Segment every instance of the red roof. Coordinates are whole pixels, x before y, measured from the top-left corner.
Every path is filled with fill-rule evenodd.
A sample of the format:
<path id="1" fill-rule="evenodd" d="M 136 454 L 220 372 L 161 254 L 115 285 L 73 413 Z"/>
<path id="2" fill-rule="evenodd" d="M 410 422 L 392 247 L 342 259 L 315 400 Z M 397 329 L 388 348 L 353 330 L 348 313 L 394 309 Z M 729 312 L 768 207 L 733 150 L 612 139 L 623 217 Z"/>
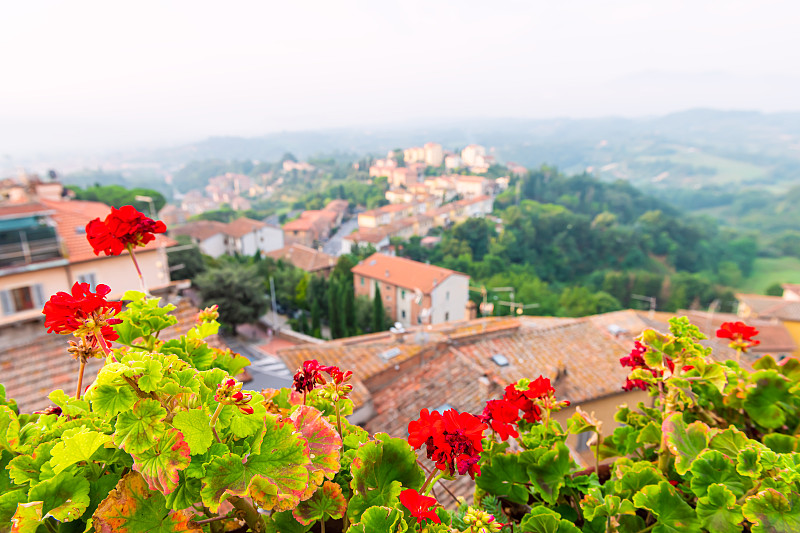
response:
<path id="1" fill-rule="evenodd" d="M 280 259 L 290 263 L 296 267 L 308 272 L 313 272 L 321 270 L 333 268 L 336 264 L 336 258 L 330 255 L 320 251 L 303 245 L 298 243 L 295 243 L 280 249 L 268 252 L 266 255 L 276 260 Z"/>
<path id="2" fill-rule="evenodd" d="M 29 215 L 50 213 L 53 211 L 43 204 L 34 202 L 34 203 L 15 204 L 7 203 L 9 204 L 0 205 L 0 219 L 5 218 L 15 218 L 24 215 Z"/>
<path id="3" fill-rule="evenodd" d="M 375 253 L 351 269 L 353 273 L 412 290 L 419 289 L 425 294 L 430 294 L 436 286 L 452 275 L 469 276 L 452 270 L 399 257 L 394 257 L 379 253 Z"/>

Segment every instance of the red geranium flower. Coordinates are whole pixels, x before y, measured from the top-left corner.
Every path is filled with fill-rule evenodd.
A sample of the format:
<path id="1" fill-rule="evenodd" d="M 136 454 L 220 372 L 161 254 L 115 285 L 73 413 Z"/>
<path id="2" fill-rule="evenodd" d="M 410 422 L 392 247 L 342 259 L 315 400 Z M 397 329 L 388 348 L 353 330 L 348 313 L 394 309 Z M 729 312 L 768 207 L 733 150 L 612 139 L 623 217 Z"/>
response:
<path id="1" fill-rule="evenodd" d="M 758 330 L 739 321 L 739 322 L 724 322 L 715 334 L 719 338 L 730 339 L 730 347 L 734 349 L 746 352 L 748 348 L 758 345 L 760 341 L 751 338 L 759 334 Z"/>
<path id="2" fill-rule="evenodd" d="M 420 412 L 420 420 L 409 422 L 409 444 L 418 450 L 425 443 L 427 457 L 435 462 L 436 467 L 441 470 L 447 470 L 451 476 L 457 472 L 462 475 L 468 474 L 474 479 L 474 475 L 480 475 L 480 469 L 477 464 L 482 450 L 482 442 L 483 432 L 488 426 L 477 417 L 469 413 L 459 413 L 454 409 L 447 410 L 443 415 L 437 412 L 430 413 L 426 408 Z"/>
<path id="3" fill-rule="evenodd" d="M 662 377 L 663 371 L 649 367 L 645 361 L 644 356 L 648 348 L 639 341 L 635 341 L 634 347 L 628 356 L 620 358 L 620 362 L 621 366 L 635 369 L 642 368 L 647 370 L 655 377 Z M 648 388 L 648 383 L 640 379 L 633 379 L 627 378 L 622 390 L 629 391 L 637 387 L 645 392 Z M 664 363 L 671 373 L 674 373 L 674 362 L 668 357 L 664 359 Z"/>
<path id="4" fill-rule="evenodd" d="M 518 438 L 519 434 L 513 426 L 520 420 L 519 409 L 515 404 L 502 399 L 488 401 L 482 414 L 478 417 L 482 422 L 486 423 L 500 436 L 501 440 L 505 441 L 510 437 Z"/>
<path id="5" fill-rule="evenodd" d="M 418 524 L 427 519 L 435 523 L 441 523 L 440 519 L 433 509 L 438 503 L 435 498 L 421 495 L 415 489 L 405 489 L 399 495 L 400 503 L 408 509 L 412 517 L 417 518 Z"/>
<path id="6" fill-rule="evenodd" d="M 297 392 L 301 392 L 305 391 L 309 392 L 313 390 L 317 384 L 323 385 L 327 382 L 321 372 L 326 371 L 330 368 L 319 364 L 318 360 L 308 360 L 303 363 L 303 367 L 297 370 L 293 380 L 293 386 Z"/>
<path id="7" fill-rule="evenodd" d="M 52 296 L 44 306 L 45 325 L 50 333 L 67 334 L 73 333 L 77 336 L 95 335 L 98 326 L 104 339 L 111 341 L 117 339 L 118 335 L 111 326 L 121 323 L 121 319 L 112 318 L 121 311 L 122 302 L 109 302 L 104 298 L 112 290 L 106 285 L 100 283 L 97 287 L 96 292 L 92 292 L 89 284 L 75 282 L 70 293 L 61 291 Z"/>
<path id="8" fill-rule="evenodd" d="M 143 246 L 155 239 L 154 233 L 166 233 L 166 225 L 160 221 L 154 221 L 143 214 L 129 204 L 118 209 L 111 207 L 111 213 L 102 221 L 98 218 L 89 222 L 86 227 L 87 238 L 97 256 L 102 251 L 108 256 L 121 254 L 123 250 L 129 247 Z"/>

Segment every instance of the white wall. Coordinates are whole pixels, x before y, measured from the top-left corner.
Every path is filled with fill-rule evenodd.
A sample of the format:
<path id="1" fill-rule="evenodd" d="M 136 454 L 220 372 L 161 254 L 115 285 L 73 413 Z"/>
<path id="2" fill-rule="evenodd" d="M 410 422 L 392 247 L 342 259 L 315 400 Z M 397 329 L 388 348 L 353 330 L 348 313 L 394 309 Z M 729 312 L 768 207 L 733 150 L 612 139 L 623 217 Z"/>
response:
<path id="1" fill-rule="evenodd" d="M 225 234 L 219 233 L 197 243 L 202 253 L 216 258 L 227 253 L 228 249 L 225 243 Z"/>
<path id="2" fill-rule="evenodd" d="M 432 306 L 431 324 L 437 324 L 450 321 L 462 320 L 466 318 L 466 307 L 468 299 L 469 289 L 469 277 L 458 274 L 453 274 L 437 285 L 432 292 Z"/>

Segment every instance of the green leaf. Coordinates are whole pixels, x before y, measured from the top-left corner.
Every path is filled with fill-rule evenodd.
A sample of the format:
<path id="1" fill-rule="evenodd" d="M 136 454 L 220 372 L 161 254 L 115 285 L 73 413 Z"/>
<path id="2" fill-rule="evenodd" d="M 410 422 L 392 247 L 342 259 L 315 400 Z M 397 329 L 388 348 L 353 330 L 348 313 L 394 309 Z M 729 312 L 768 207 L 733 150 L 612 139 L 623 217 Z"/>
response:
<path id="1" fill-rule="evenodd" d="M 182 411 L 176 414 L 173 420 L 173 426 L 181 432 L 190 449 L 192 455 L 204 454 L 214 440 L 213 433 L 209 424 L 210 418 L 201 407 L 197 409 L 191 409 L 187 411 Z"/>
<path id="2" fill-rule="evenodd" d="M 241 438 L 249 437 L 255 435 L 259 430 L 263 429 L 263 418 L 266 413 L 266 409 L 262 401 L 260 394 L 255 393 L 248 404 L 255 411 L 251 414 L 242 413 L 238 408 L 229 405 L 230 418 L 226 425 L 236 437 Z"/>
<path id="3" fill-rule="evenodd" d="M 130 409 L 136 403 L 136 395 L 130 387 L 126 386 L 117 387 L 106 384 L 91 389 L 87 395 L 91 399 L 92 409 L 93 411 L 110 420 L 119 413 Z"/>
<path id="4" fill-rule="evenodd" d="M 141 473 L 151 490 L 157 490 L 166 495 L 170 494 L 176 487 L 179 480 L 179 471 L 186 469 L 190 462 L 190 450 L 188 444 L 184 441 L 183 436 L 177 429 L 170 428 L 163 437 L 159 439 L 155 446 L 138 455 L 133 454 L 134 462 L 133 469 Z"/>
<path id="5" fill-rule="evenodd" d="M 736 496 L 723 485 L 717 483 L 708 486 L 707 495 L 698 499 L 696 510 L 697 514 L 701 521 L 703 527 L 712 532 L 727 533 L 734 533 L 742 531 L 741 523 L 743 519 L 742 512 L 736 502 Z"/>
<path id="6" fill-rule="evenodd" d="M 11 521 L 10 533 L 36 533 L 42 519 L 42 508 L 43 502 L 39 501 L 34 501 L 27 503 L 19 503 Z"/>
<path id="7" fill-rule="evenodd" d="M 89 495 L 90 503 L 81 519 L 84 521 L 91 519 L 91 515 L 97 508 L 103 500 L 107 498 L 119 481 L 121 477 L 120 473 L 114 473 L 106 471 L 102 476 L 90 483 Z"/>
<path id="8" fill-rule="evenodd" d="M 659 445 L 661 441 L 662 433 L 661 427 L 653 421 L 646 424 L 639 433 L 636 439 L 636 443 L 644 445 L 651 444 Z"/>
<path id="9" fill-rule="evenodd" d="M 284 511 L 286 512 L 273 513 L 266 521 L 266 533 L 305 533 L 311 529 L 312 525 L 301 525 L 293 515 L 291 511 Z"/>
<path id="10" fill-rule="evenodd" d="M 709 446 L 710 449 L 720 451 L 723 455 L 735 461 L 740 451 L 751 445 L 752 441 L 748 439 L 744 433 L 731 426 L 712 437 Z"/>
<path id="11" fill-rule="evenodd" d="M 185 471 L 180 473 L 180 479 L 177 488 L 169 494 L 165 496 L 167 508 L 174 510 L 180 510 L 189 508 L 201 500 L 200 493 L 201 483 L 199 479 L 190 478 L 186 480 Z"/>
<path id="12" fill-rule="evenodd" d="M 98 507 L 92 518 L 95 530 L 101 533 L 174 533 L 183 532 L 202 533 L 202 529 L 189 527 L 188 522 L 192 516 L 189 512 L 181 511 L 174 512 L 166 508 L 164 497 L 161 493 L 149 490 L 143 478 L 137 472 L 129 472 L 119 482 L 116 487 Z"/>
<path id="13" fill-rule="evenodd" d="M 569 450 L 563 442 L 558 442 L 555 447 L 557 449 L 548 450 L 544 448 L 521 452 L 522 463 L 526 465 L 529 478 L 537 492 L 541 495 L 545 502 L 554 505 L 559 497 L 561 488 L 565 485 L 565 478 L 570 475 L 577 465 L 573 461 Z"/>
<path id="14" fill-rule="evenodd" d="M 338 519 L 343 517 L 347 509 L 347 501 L 343 495 L 341 487 L 337 484 L 330 481 L 325 481 L 323 485 L 313 494 L 311 498 L 300 503 L 292 512 L 297 521 L 304 525 L 309 525 L 318 520 L 326 520 L 329 518 Z"/>
<path id="15" fill-rule="evenodd" d="M 762 370 L 753 374 L 751 378 L 755 383 L 755 388 L 749 388 L 744 404 L 744 409 L 754 422 L 763 427 L 773 429 L 781 427 L 786 419 L 786 409 L 792 404 L 792 396 L 789 391 L 789 380 L 774 370 Z"/>
<path id="16" fill-rule="evenodd" d="M 137 384 L 142 391 L 147 392 L 155 391 L 163 378 L 162 363 L 154 359 L 150 358 L 137 361 L 131 361 L 130 365 L 135 371 L 138 376 Z"/>
<path id="17" fill-rule="evenodd" d="M 764 436 L 762 439 L 762 443 L 777 453 L 788 453 L 795 452 L 800 450 L 800 439 L 794 436 L 775 433 L 771 433 Z"/>
<path id="18" fill-rule="evenodd" d="M 83 477 L 75 477 L 72 473 L 63 472 L 52 478 L 41 482 L 30 489 L 29 496 L 29 501 L 43 501 L 42 512 L 44 517 L 51 516 L 60 521 L 65 522 L 76 520 L 81 517 L 88 506 L 90 501 L 89 494 L 89 482 Z"/>
<path id="19" fill-rule="evenodd" d="M 403 533 L 408 530 L 408 526 L 405 521 L 401 512 L 394 508 L 382 506 L 374 506 L 366 509 L 360 517 L 360 521 L 351 525 L 348 529 L 346 533 L 373 533 L 382 532 Z"/>
<path id="20" fill-rule="evenodd" d="M 599 487 L 594 487 L 589 490 L 580 503 L 585 519 L 591 521 L 598 517 L 615 517 L 619 515 L 634 515 L 636 511 L 631 501 L 627 499 L 622 499 L 618 496 L 614 495 L 607 495 L 603 496 L 602 491 Z"/>
<path id="21" fill-rule="evenodd" d="M 486 492 L 519 504 L 527 504 L 530 493 L 526 485 L 529 480 L 526 467 L 518 454 L 508 454 L 506 455 L 499 455 L 493 458 L 491 464 L 481 465 L 481 475 L 475 478 L 476 485 L 481 489 Z"/>
<path id="22" fill-rule="evenodd" d="M 56 442 L 47 442 L 38 445 L 30 455 L 20 455 L 12 459 L 8 464 L 8 471 L 11 478 L 16 485 L 22 485 L 26 483 L 37 484 L 42 478 L 42 472 L 50 472 L 49 463 L 51 456 L 51 451 Z"/>
<path id="23" fill-rule="evenodd" d="M 27 489 L 18 489 L 0 493 L 0 524 L 9 524 L 17 509 L 18 504 L 28 502 Z M 4 531 L 2 528 L 0 525 L 0 531 Z"/>
<path id="24" fill-rule="evenodd" d="M 524 516 L 520 524 L 520 530 L 524 533 L 580 533 L 580 530 L 573 523 L 561 518 L 561 515 L 543 506 L 537 506 Z"/>
<path id="25" fill-rule="evenodd" d="M 3 449 L 0 453 L 0 495 L 12 488 L 12 483 L 10 473 L 7 468 L 14 455 L 14 454 Z"/>
<path id="26" fill-rule="evenodd" d="M 165 433 L 166 427 L 162 421 L 167 414 L 166 410 L 158 401 L 148 398 L 139 400 L 134 406 L 132 410 L 120 413 L 116 422 L 116 430 L 114 434 L 114 443 L 119 447 L 132 454 L 141 453 L 152 447 L 160 437 Z"/>
<path id="27" fill-rule="evenodd" d="M 145 331 L 143 327 L 135 325 L 130 320 L 123 320 L 123 322 L 114 326 L 114 329 L 119 336 L 118 342 L 122 344 L 130 346 L 134 344 L 136 340 L 145 335 Z"/>
<path id="28" fill-rule="evenodd" d="M 201 497 L 204 504 L 210 508 L 212 512 L 216 512 L 221 502 L 230 495 L 241 496 L 250 495 L 259 506 L 267 510 L 274 509 L 280 511 L 290 509 L 296 506 L 308 483 L 308 473 L 307 466 L 310 462 L 308 444 L 297 432 L 293 424 L 289 421 L 280 420 L 273 415 L 267 415 L 263 422 L 267 430 L 260 435 L 259 441 L 253 444 L 254 453 L 244 458 L 236 454 L 213 458 L 206 468 L 206 473 L 201 490 Z"/>
<path id="29" fill-rule="evenodd" d="M 794 491 L 787 496 L 774 489 L 769 488 L 747 498 L 743 506 L 743 515 L 754 525 L 751 529 L 752 533 L 762 533 L 793 532 L 800 531 L 800 500 Z"/>
<path id="30" fill-rule="evenodd" d="M 667 445 L 670 452 L 676 456 L 675 469 L 680 475 L 684 475 L 689 469 L 692 462 L 708 445 L 708 440 L 709 427 L 702 422 L 698 421 L 693 422 L 687 426 L 680 413 L 675 413 L 663 421 L 662 429 L 666 437 Z"/>
<path id="31" fill-rule="evenodd" d="M 694 510 L 679 496 L 668 482 L 663 481 L 658 484 L 645 487 L 638 493 L 634 495 L 633 502 L 636 507 L 646 509 L 658 518 L 658 522 L 652 531 L 656 533 L 677 533 L 700 532 L 699 522 Z"/>
<path id="32" fill-rule="evenodd" d="M 95 431 L 88 430 L 87 428 L 83 428 L 76 433 L 71 435 L 68 439 L 59 441 L 52 449 L 50 463 L 53 468 L 54 473 L 58 474 L 73 464 L 83 461 L 89 461 L 94 453 L 101 447 L 112 440 L 112 436 Z"/>
<path id="33" fill-rule="evenodd" d="M 664 478 L 660 471 L 651 463 L 643 462 L 638 462 L 631 464 L 625 464 L 623 460 L 618 460 L 614 467 L 614 477 L 618 479 L 615 483 L 618 487 L 616 493 L 622 497 L 627 498 L 632 498 L 634 494 L 641 490 L 642 488 L 660 483 Z"/>
<path id="34" fill-rule="evenodd" d="M 332 479 L 340 470 L 339 453 L 342 446 L 342 441 L 334 426 L 327 421 L 319 410 L 309 406 L 301 406 L 293 412 L 290 418 L 309 444 L 311 463 L 309 467 L 309 487 L 312 491 L 323 482 L 325 478 Z"/>
<path id="35" fill-rule="evenodd" d="M 418 490 L 424 481 L 424 475 L 416 461 L 416 455 L 406 440 L 390 437 L 384 433 L 376 433 L 375 440 L 364 444 L 356 451 L 351 467 L 352 480 L 350 484 L 353 494 L 348 507 L 348 516 L 352 520 L 372 506 L 384 506 L 395 507 L 399 502 L 398 497 L 403 487 Z"/>
<path id="36" fill-rule="evenodd" d="M 755 479 L 759 478 L 763 469 L 761 462 L 761 453 L 757 448 L 753 447 L 741 451 L 737 459 L 736 470 L 738 474 Z"/>
<path id="37" fill-rule="evenodd" d="M 733 462 L 725 457 L 721 452 L 714 450 L 707 450 L 697 457 L 691 468 L 691 490 L 699 497 L 707 496 L 708 487 L 716 483 L 724 485 L 738 497 L 742 497 L 752 484 L 749 480 L 740 476 L 736 471 Z"/>
<path id="38" fill-rule="evenodd" d="M 0 451 L 5 450 L 12 452 L 16 451 L 19 441 L 20 424 L 16 413 L 5 405 L 0 405 Z"/>

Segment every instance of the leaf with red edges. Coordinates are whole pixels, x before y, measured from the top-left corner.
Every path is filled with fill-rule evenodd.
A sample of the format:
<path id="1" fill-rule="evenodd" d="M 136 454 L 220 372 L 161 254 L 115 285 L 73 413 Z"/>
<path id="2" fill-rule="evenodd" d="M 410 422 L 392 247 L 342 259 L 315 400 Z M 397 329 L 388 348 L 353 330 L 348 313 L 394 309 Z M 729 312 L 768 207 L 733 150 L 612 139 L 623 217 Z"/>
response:
<path id="1" fill-rule="evenodd" d="M 308 442 L 311 460 L 311 464 L 308 465 L 310 482 L 304 499 L 311 496 L 318 486 L 323 482 L 325 478 L 332 479 L 340 468 L 339 455 L 342 445 L 342 440 L 335 428 L 325 419 L 320 411 L 310 406 L 300 406 L 290 417 L 298 429 Z"/>
<path id="2" fill-rule="evenodd" d="M 16 511 L 11 521 L 11 526 L 10 533 L 35 533 L 41 524 L 42 516 L 42 511 L 43 501 L 35 501 L 28 503 L 19 503 Z"/>
<path id="3" fill-rule="evenodd" d="M 329 481 L 325 481 L 323 485 L 317 490 L 309 500 L 302 502 L 291 512 L 297 521 L 304 525 L 309 525 L 318 520 L 326 520 L 329 518 L 337 519 L 342 518 L 347 508 L 347 502 L 342 493 L 341 487 L 336 483 Z"/>
<path id="4" fill-rule="evenodd" d="M 129 472 L 119 482 L 106 499 L 102 501 L 93 515 L 93 526 L 98 533 L 136 533 L 144 531 L 151 533 L 170 533 L 185 532 L 202 533 L 202 529 L 188 527 L 188 522 L 192 517 L 189 513 L 182 511 L 175 512 L 167 509 L 165 499 L 161 493 L 149 490 L 145 481 L 139 473 Z"/>
<path id="5" fill-rule="evenodd" d="M 160 440 L 153 447 L 138 455 L 133 455 L 134 461 L 133 469 L 141 473 L 151 490 L 157 490 L 166 495 L 171 493 L 177 487 L 179 480 L 179 471 L 186 469 L 191 461 L 189 445 L 184 441 L 182 433 L 171 427 Z"/>

